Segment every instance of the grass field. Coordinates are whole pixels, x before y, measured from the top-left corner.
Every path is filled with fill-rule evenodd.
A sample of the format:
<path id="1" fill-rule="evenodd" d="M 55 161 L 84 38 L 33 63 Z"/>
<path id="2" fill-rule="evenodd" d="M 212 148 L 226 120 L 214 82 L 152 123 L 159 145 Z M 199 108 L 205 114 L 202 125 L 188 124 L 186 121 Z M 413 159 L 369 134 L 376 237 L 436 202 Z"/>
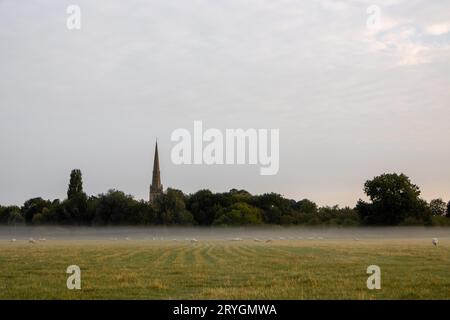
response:
<path id="1" fill-rule="evenodd" d="M 0 299 L 231 299 L 450 299 L 450 239 L 441 240 L 438 247 L 432 247 L 430 239 L 397 240 L 332 240 L 274 241 L 269 243 L 249 241 L 234 242 L 228 241 L 201 241 L 197 243 L 166 241 L 49 241 L 33 244 L 26 241 L 14 242 L 0 241 Z M 81 267 L 82 290 L 68 290 L 66 286 L 66 267 L 74 264 Z M 366 270 L 372 263 L 381 267 L 381 290 L 368 290 L 366 286 L 367 275 Z"/>

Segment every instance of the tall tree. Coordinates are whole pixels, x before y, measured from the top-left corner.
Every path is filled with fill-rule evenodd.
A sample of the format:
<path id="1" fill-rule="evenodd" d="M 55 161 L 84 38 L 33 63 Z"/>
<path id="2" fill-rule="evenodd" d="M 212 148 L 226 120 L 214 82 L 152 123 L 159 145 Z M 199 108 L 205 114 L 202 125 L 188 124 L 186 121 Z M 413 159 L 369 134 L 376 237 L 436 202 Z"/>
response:
<path id="1" fill-rule="evenodd" d="M 81 170 L 77 169 L 73 169 L 70 176 L 70 180 L 68 189 L 67 193 L 68 199 L 71 199 L 82 193 L 83 193 L 83 188 L 82 175 Z"/>
<path id="2" fill-rule="evenodd" d="M 87 195 L 83 191 L 83 187 L 82 174 L 79 169 L 75 169 L 71 171 L 69 186 L 67 191 L 68 199 L 63 203 L 64 215 L 66 222 L 71 223 L 88 223 L 90 217 L 86 215 L 87 213 Z"/>

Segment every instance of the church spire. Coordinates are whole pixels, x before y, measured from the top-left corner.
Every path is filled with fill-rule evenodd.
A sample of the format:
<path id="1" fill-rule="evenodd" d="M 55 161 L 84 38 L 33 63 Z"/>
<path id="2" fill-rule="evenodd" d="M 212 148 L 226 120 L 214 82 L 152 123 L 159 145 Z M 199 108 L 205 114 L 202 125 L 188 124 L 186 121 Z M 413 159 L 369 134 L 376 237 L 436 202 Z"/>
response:
<path id="1" fill-rule="evenodd" d="M 154 201 L 156 197 L 163 193 L 163 187 L 161 183 L 160 172 L 159 162 L 158 147 L 157 141 L 156 140 L 154 159 L 153 170 L 152 183 L 150 187 L 150 195 L 149 199 L 151 203 L 152 202 Z"/>
<path id="2" fill-rule="evenodd" d="M 153 172 L 152 185 L 156 186 L 160 186 L 161 183 L 160 178 L 159 158 L 158 151 L 158 145 L 156 141 L 154 159 Z"/>

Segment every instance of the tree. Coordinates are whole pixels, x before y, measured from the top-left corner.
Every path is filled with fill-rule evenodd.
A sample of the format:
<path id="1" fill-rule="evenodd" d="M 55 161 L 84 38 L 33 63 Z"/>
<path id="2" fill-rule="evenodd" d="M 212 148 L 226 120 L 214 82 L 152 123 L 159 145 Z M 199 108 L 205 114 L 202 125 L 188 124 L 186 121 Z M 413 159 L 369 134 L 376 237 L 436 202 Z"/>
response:
<path id="1" fill-rule="evenodd" d="M 303 200 L 297 202 L 296 205 L 296 209 L 303 213 L 316 213 L 317 211 L 317 204 L 312 201 L 307 199 L 303 199 Z"/>
<path id="2" fill-rule="evenodd" d="M 51 202 L 47 200 L 43 200 L 42 198 L 38 197 L 39 198 L 34 198 L 26 201 L 22 207 L 21 210 L 22 215 L 27 223 L 32 223 L 33 219 L 33 216 L 42 213 L 45 208 L 48 210 L 51 206 Z"/>
<path id="3" fill-rule="evenodd" d="M 68 189 L 67 193 L 68 199 L 64 203 L 64 209 L 66 212 L 67 220 L 80 224 L 81 223 L 88 223 L 86 214 L 88 205 L 87 203 L 88 199 L 86 194 L 83 191 L 82 172 L 78 169 L 73 169 L 70 175 L 70 180 Z"/>
<path id="4" fill-rule="evenodd" d="M 23 223 L 24 219 L 20 211 L 20 208 L 16 206 L 10 206 L 4 207 L 0 206 L 0 224 L 6 224 L 13 225 L 19 223 Z"/>
<path id="5" fill-rule="evenodd" d="M 295 205 L 295 201 L 288 200 L 279 194 L 273 193 L 268 193 L 258 196 L 254 196 L 251 202 L 252 205 L 262 210 L 264 222 L 272 224 L 279 224 L 283 222 L 288 225 L 292 220 L 288 217 L 282 219 L 282 216 L 285 215 L 290 216 Z"/>
<path id="6" fill-rule="evenodd" d="M 24 218 L 20 212 L 21 211 L 15 210 L 10 212 L 8 221 L 8 225 L 14 225 L 23 223 L 25 221 Z M 15 208 L 17 208 L 16 206 Z"/>
<path id="7" fill-rule="evenodd" d="M 446 217 L 449 217 L 450 219 L 450 200 L 447 205 L 446 212 Z"/>
<path id="8" fill-rule="evenodd" d="M 419 187 L 411 183 L 410 179 L 405 174 L 384 174 L 367 181 L 364 186 L 364 190 L 366 194 L 370 199 L 372 203 L 367 203 L 361 200 L 358 201 L 356 208 L 360 216 L 363 223 L 370 224 L 375 224 L 398 225 L 407 218 L 414 218 L 428 224 L 431 223 L 431 219 L 429 209 L 425 201 L 419 198 L 420 194 Z"/>
<path id="9" fill-rule="evenodd" d="M 431 200 L 429 205 L 431 212 L 432 215 L 435 216 L 441 216 L 445 215 L 446 211 L 446 207 L 447 205 L 440 197 L 439 199 L 435 199 Z"/>
<path id="10" fill-rule="evenodd" d="M 327 206 L 319 208 L 319 209 L 316 215 L 318 218 L 320 224 L 333 225 L 341 225 L 354 226 L 360 224 L 360 219 L 358 213 L 354 210 L 348 207 L 340 208 L 336 205 L 332 207 Z"/>
<path id="11" fill-rule="evenodd" d="M 131 217 L 133 217 L 132 211 L 136 201 L 135 201 L 131 195 L 126 195 L 124 192 L 112 189 L 105 194 L 100 194 L 96 202 L 97 207 L 95 211 L 94 224 L 105 225 L 133 224 Z"/>
<path id="12" fill-rule="evenodd" d="M 73 169 L 70 175 L 70 180 L 68 189 L 67 194 L 68 199 L 70 199 L 82 193 L 83 193 L 83 189 L 82 174 L 80 170 L 78 169 Z"/>
<path id="13" fill-rule="evenodd" d="M 242 225 L 261 224 L 263 223 L 261 211 L 257 208 L 243 202 L 239 202 L 234 204 L 230 207 L 218 213 L 218 216 L 214 222 L 215 225 Z"/>
<path id="14" fill-rule="evenodd" d="M 134 202 L 133 206 L 129 209 L 131 209 L 131 215 L 128 219 L 129 223 L 134 225 L 141 224 L 147 225 L 156 223 L 155 222 L 155 215 L 152 207 L 148 202 L 141 200 L 143 201 L 134 201 Z"/>
<path id="15" fill-rule="evenodd" d="M 194 218 L 192 214 L 186 208 L 186 198 L 184 194 L 179 190 L 168 188 L 167 191 L 156 199 L 154 205 L 154 209 L 156 213 L 156 217 L 157 223 L 169 225 L 174 224 L 188 225 L 194 223 Z"/>
<path id="16" fill-rule="evenodd" d="M 219 197 L 215 194 L 214 194 L 209 190 L 200 190 L 195 193 L 189 196 L 187 200 L 187 208 L 192 214 L 196 222 L 200 225 L 211 225 L 215 218 L 216 212 L 222 207 L 219 203 Z"/>

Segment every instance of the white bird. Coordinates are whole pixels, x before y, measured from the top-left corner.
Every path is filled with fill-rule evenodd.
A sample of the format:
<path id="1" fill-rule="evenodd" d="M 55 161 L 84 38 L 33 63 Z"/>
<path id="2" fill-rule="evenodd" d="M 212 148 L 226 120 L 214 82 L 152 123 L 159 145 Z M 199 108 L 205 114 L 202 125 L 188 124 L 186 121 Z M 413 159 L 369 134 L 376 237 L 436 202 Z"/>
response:
<path id="1" fill-rule="evenodd" d="M 432 240 L 432 244 L 435 246 L 437 246 L 439 241 L 438 240 L 437 238 L 433 238 Z"/>

